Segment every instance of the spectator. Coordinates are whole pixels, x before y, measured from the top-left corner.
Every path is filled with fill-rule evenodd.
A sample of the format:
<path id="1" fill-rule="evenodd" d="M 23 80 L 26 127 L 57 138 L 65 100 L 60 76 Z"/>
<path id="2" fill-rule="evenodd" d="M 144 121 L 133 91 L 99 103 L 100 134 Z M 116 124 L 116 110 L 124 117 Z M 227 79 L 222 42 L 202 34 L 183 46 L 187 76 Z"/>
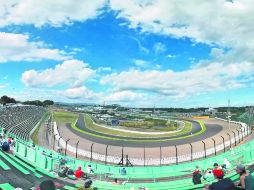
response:
<path id="1" fill-rule="evenodd" d="M 244 166 L 240 164 L 241 165 L 237 165 L 236 169 L 235 167 L 236 173 L 238 173 L 240 176 L 240 181 L 238 185 L 236 186 L 239 187 L 246 190 L 254 190 L 254 178 L 249 174 L 251 173 L 247 172 Z"/>
<path id="2" fill-rule="evenodd" d="M 81 186 L 77 189 L 80 190 L 94 190 L 97 188 L 93 188 L 92 185 L 92 180 L 90 179 L 86 179 L 84 183 L 84 186 Z"/>
<path id="3" fill-rule="evenodd" d="M 94 171 L 91 165 L 88 165 L 86 169 L 87 171 L 87 173 L 92 174 L 90 173 L 94 173 Z"/>
<path id="4" fill-rule="evenodd" d="M 56 188 L 54 182 L 51 180 L 48 180 L 41 182 L 40 186 L 40 190 L 56 190 Z"/>
<path id="5" fill-rule="evenodd" d="M 226 167 L 224 168 L 227 169 L 227 170 L 231 168 L 231 165 L 228 159 L 226 157 L 224 160 L 224 164 L 222 164 Z"/>
<path id="6" fill-rule="evenodd" d="M 116 177 L 112 183 L 114 185 L 120 185 L 120 184 L 117 178 Z"/>
<path id="7" fill-rule="evenodd" d="M 74 172 L 74 174 L 76 178 L 80 178 L 84 177 L 84 174 L 86 173 L 83 172 L 81 167 L 79 165 L 78 169 Z"/>
<path id="8" fill-rule="evenodd" d="M 126 169 L 125 168 L 121 168 L 120 171 L 121 176 L 122 175 L 126 175 L 127 173 Z"/>
<path id="9" fill-rule="evenodd" d="M 10 150 L 10 146 L 8 142 L 7 141 L 3 141 L 2 146 L 2 150 L 6 152 L 9 152 Z"/>
<path id="10" fill-rule="evenodd" d="M 201 184 L 201 178 L 202 176 L 199 170 L 199 168 L 197 165 L 196 168 L 194 172 L 193 171 L 193 176 L 192 180 L 194 185 L 199 184 Z"/>
<path id="11" fill-rule="evenodd" d="M 204 180 L 208 182 L 213 181 L 214 180 L 214 176 L 211 169 L 208 169 L 203 177 Z"/>
<path id="12" fill-rule="evenodd" d="M 216 169 L 214 170 L 213 171 L 214 176 L 217 180 L 217 182 L 215 182 L 210 185 L 205 185 L 205 189 L 210 190 L 236 190 L 236 188 L 232 180 L 228 178 L 225 178 L 224 180 L 224 175 L 222 170 L 218 169 Z"/>

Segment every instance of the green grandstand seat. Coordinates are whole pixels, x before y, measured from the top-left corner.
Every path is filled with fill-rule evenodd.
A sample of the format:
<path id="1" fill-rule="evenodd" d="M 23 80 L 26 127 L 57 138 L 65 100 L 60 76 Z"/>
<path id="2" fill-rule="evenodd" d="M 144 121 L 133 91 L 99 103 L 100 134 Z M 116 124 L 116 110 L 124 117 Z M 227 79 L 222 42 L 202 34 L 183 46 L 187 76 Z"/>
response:
<path id="1" fill-rule="evenodd" d="M 12 184 L 6 183 L 2 183 L 4 184 L 0 184 L 0 188 L 2 188 L 4 190 L 13 190 L 16 188 L 11 185 Z"/>

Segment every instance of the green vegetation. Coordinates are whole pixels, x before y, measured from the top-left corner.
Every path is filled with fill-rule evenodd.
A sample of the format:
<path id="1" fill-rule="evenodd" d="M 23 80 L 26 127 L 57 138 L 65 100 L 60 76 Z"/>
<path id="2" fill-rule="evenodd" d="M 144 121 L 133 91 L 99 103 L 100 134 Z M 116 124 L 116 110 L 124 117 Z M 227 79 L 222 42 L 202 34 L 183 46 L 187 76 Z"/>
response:
<path id="1" fill-rule="evenodd" d="M 163 119 L 147 118 L 146 118 L 142 120 L 130 121 L 125 121 L 120 124 L 122 126 L 136 128 L 150 127 L 151 128 L 157 126 L 161 126 L 165 128 L 161 128 L 160 131 L 172 131 L 177 129 L 177 122 Z"/>
<path id="2" fill-rule="evenodd" d="M 91 130 L 105 134 L 116 135 L 114 136 L 132 137 L 149 138 L 167 137 L 177 136 L 180 135 L 188 133 L 192 130 L 192 124 L 189 122 L 185 122 L 185 124 L 184 128 L 180 131 L 174 133 L 168 134 L 148 134 L 150 135 L 145 134 L 141 134 L 126 132 L 115 130 L 107 128 L 102 127 L 94 123 L 90 116 L 86 114 L 84 118 L 87 129 L 88 128 Z M 148 129 L 147 132 L 149 132 Z M 162 129 L 161 131 L 163 131 Z"/>
<path id="3" fill-rule="evenodd" d="M 98 138 L 102 138 L 112 140 L 120 140 L 124 141 L 139 142 L 161 142 L 171 140 L 176 140 L 183 139 L 199 135 L 205 132 L 206 131 L 206 127 L 204 123 L 202 121 L 198 121 L 201 127 L 201 130 L 198 132 L 193 134 L 180 137 L 171 138 L 167 139 L 151 139 L 151 136 L 149 139 L 141 140 L 132 139 L 124 138 L 120 138 L 124 136 L 114 137 L 110 137 L 96 134 L 85 131 L 78 128 L 77 127 L 73 122 L 71 126 L 71 127 L 75 130 L 81 133 L 87 134 Z M 192 127 L 191 123 L 190 124 Z"/>
<path id="4" fill-rule="evenodd" d="M 75 122 L 78 118 L 78 114 L 72 113 L 73 112 L 61 111 L 54 111 L 53 114 L 54 121 L 58 122 L 59 123 L 75 123 Z"/>

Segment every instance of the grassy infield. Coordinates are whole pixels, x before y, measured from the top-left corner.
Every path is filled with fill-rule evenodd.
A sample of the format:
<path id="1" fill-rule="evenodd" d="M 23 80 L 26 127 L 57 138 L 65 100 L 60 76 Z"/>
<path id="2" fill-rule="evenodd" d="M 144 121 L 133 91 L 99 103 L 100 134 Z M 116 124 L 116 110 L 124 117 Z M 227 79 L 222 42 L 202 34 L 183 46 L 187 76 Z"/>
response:
<path id="1" fill-rule="evenodd" d="M 168 139 L 153 139 L 151 138 L 166 137 L 164 136 L 169 137 L 178 136 L 182 134 L 185 134 L 190 132 L 192 128 L 192 124 L 189 122 L 185 122 L 185 126 L 183 130 L 176 133 L 164 135 L 147 135 L 131 133 L 124 132 L 108 129 L 103 128 L 93 123 L 93 122 L 89 115 L 85 115 L 85 119 L 86 127 L 90 129 L 96 131 L 100 131 L 101 133 L 113 135 L 117 136 L 115 137 L 109 137 L 95 134 L 84 131 L 76 127 L 75 123 L 78 118 L 78 114 L 73 113 L 69 112 L 54 112 L 54 119 L 57 123 L 58 122 L 72 123 L 72 128 L 77 131 L 81 133 L 83 133 L 100 138 L 104 138 L 112 140 L 124 140 L 124 139 L 120 137 L 146 137 L 149 139 L 145 140 L 135 140 L 125 139 L 128 141 L 148 142 L 161 141 L 165 141 Z M 181 137 L 170 138 L 170 140 L 176 140 L 180 139 L 189 138 L 189 137 L 199 135 L 205 132 L 206 128 L 203 122 L 199 121 L 198 122 L 200 123 L 202 130 L 194 134 Z"/>

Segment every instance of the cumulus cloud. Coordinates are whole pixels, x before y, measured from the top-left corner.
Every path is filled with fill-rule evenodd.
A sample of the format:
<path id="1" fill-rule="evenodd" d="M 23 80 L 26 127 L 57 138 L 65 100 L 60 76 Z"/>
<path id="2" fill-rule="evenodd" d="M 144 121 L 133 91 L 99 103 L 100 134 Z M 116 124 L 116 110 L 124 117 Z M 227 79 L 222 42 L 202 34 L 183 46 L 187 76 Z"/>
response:
<path id="1" fill-rule="evenodd" d="M 90 90 L 85 87 L 86 86 L 80 86 L 82 87 L 78 87 L 70 88 L 60 92 L 58 93 L 70 99 L 84 99 L 88 100 L 90 99 L 94 100 L 98 98 L 96 94 Z"/>
<path id="2" fill-rule="evenodd" d="M 132 91 L 141 90 L 171 97 L 176 98 L 186 97 L 188 96 L 210 92 L 225 90 L 242 87 L 251 82 L 254 69 L 254 64 L 249 62 L 245 62 L 240 64 L 230 64 L 224 65 L 221 63 L 214 63 L 207 66 L 194 68 L 185 71 L 177 72 L 170 70 L 162 71 L 152 70 L 142 71 L 134 70 L 126 71 L 119 73 L 115 73 L 106 76 L 102 78 L 101 83 L 106 84 L 112 85 L 116 90 L 121 91 L 131 90 Z"/>
<path id="3" fill-rule="evenodd" d="M 145 68 L 149 66 L 150 64 L 150 62 L 143 60 L 139 59 L 135 59 L 133 62 L 135 66 Z"/>
<path id="4" fill-rule="evenodd" d="M 106 0 L 92 0 L 94 1 L 86 0 L 51 0 L 11 0 L 0 0 L 0 28 L 9 25 L 13 25 L 30 24 L 40 27 L 44 25 L 58 26 L 62 26 L 64 24 L 69 24 L 75 21 L 83 21 L 94 18 L 101 13 L 100 9 L 105 5 Z"/>
<path id="5" fill-rule="evenodd" d="M 123 90 L 125 91 L 120 91 L 114 92 L 107 96 L 106 96 L 105 100 L 107 101 L 114 102 L 128 102 L 139 101 L 143 99 L 144 95 L 140 93 L 138 93 L 128 90 Z"/>
<path id="6" fill-rule="evenodd" d="M 0 62 L 15 61 L 23 61 L 21 60 L 29 61 L 36 61 L 44 59 L 59 60 L 63 60 L 69 58 L 66 54 L 66 53 L 60 50 L 56 49 L 51 49 L 43 46 L 46 46 L 42 43 L 44 42 L 30 42 L 29 40 L 29 36 L 24 34 L 20 34 L 10 33 L 0 32 Z"/>
<path id="7" fill-rule="evenodd" d="M 50 87 L 62 84 L 66 84 L 70 85 L 74 87 L 80 86 L 92 76 L 95 72 L 95 71 L 89 68 L 87 64 L 82 61 L 76 60 L 69 60 L 65 61 L 61 64 L 56 65 L 55 68 L 50 68 L 42 71 L 30 70 L 24 72 L 21 79 L 24 84 L 29 87 L 45 86 Z"/>

